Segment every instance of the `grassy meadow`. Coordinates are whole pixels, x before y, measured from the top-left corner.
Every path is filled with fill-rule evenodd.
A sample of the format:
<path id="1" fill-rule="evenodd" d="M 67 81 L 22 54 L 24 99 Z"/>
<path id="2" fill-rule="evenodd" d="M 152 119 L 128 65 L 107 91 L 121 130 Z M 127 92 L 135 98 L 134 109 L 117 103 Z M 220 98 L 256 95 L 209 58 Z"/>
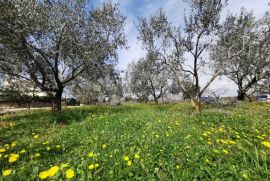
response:
<path id="1" fill-rule="evenodd" d="M 239 107 L 228 107 L 221 109 L 213 107 L 207 107 L 200 113 L 192 113 L 190 105 L 184 104 L 174 104 L 154 105 L 138 104 L 118 106 L 90 106 L 78 108 L 67 108 L 58 114 L 54 114 L 49 111 L 32 111 L 0 116 L 0 181 L 9 180 L 15 181 L 26 180 L 148 180 L 270 180 L 270 104 L 256 103 L 246 103 Z"/>

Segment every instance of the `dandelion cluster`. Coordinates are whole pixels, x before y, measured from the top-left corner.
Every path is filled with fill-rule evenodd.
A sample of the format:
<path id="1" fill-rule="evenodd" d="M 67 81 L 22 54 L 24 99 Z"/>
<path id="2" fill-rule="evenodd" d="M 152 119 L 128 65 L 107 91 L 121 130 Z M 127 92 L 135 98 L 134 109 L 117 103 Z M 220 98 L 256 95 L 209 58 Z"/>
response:
<path id="1" fill-rule="evenodd" d="M 28 117 L 18 121 L 11 127 L 0 128 L 0 138 L 6 138 L 0 145 L 0 169 L 2 173 L 0 179 L 19 180 L 129 180 L 175 180 L 179 179 L 190 180 L 215 178 L 219 180 L 226 176 L 230 180 L 263 180 L 270 177 L 270 173 L 265 170 L 269 167 L 270 141 L 270 128 L 269 123 L 270 112 L 261 111 L 269 108 L 258 104 L 238 109 L 230 109 L 225 112 L 219 112 L 212 108 L 201 113 L 195 114 L 189 114 L 187 105 L 163 105 L 159 106 L 143 105 L 132 105 L 115 107 L 107 106 L 101 108 L 94 106 L 76 110 L 77 112 L 68 111 L 64 114 L 81 115 L 87 116 L 78 121 L 74 121 L 64 126 L 55 123 L 53 115 L 44 112 L 38 113 L 39 121 Z M 7 119 L 16 119 L 11 114 Z M 32 123 L 27 126 L 26 120 Z"/>

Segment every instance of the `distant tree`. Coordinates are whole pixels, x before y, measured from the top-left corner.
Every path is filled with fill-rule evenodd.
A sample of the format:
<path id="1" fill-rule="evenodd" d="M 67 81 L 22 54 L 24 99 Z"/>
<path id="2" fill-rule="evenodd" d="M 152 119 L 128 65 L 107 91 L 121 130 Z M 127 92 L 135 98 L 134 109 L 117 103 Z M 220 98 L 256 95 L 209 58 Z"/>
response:
<path id="1" fill-rule="evenodd" d="M 243 100 L 247 97 L 250 97 L 248 92 L 253 92 L 254 88 L 261 82 L 262 83 L 270 74 L 270 23 L 270 17 L 267 13 L 263 19 L 257 22 L 256 23 L 255 18 L 251 12 L 247 12 L 244 8 L 241 12 L 239 15 L 230 15 L 227 17 L 223 28 L 220 32 L 219 39 L 214 49 L 215 55 L 214 59 L 216 60 L 219 66 L 230 57 L 235 57 L 224 68 L 224 74 L 235 83 L 238 87 L 238 100 Z"/>
<path id="2" fill-rule="evenodd" d="M 263 93 L 270 93 L 270 75 L 268 75 L 267 78 L 264 79 L 258 82 L 254 89 L 254 92 L 258 94 Z"/>
<path id="3" fill-rule="evenodd" d="M 172 80 L 171 78 L 170 89 L 169 93 L 173 95 L 177 95 L 178 94 L 182 95 L 182 99 L 185 100 L 190 100 L 190 99 L 195 97 L 196 95 L 195 87 L 193 85 L 193 81 L 188 77 L 183 76 L 183 78 L 181 84 L 185 89 L 186 90 L 188 90 L 188 92 L 182 90 L 180 86 L 178 84 L 175 78 L 173 76 Z"/>
<path id="4" fill-rule="evenodd" d="M 82 103 L 87 104 L 91 104 L 99 102 L 103 102 L 107 101 L 112 103 L 113 104 L 119 104 L 123 95 L 123 91 L 120 73 L 115 70 L 113 65 L 104 65 L 101 67 L 93 67 L 93 70 L 90 70 L 91 74 L 91 75 L 86 71 L 82 76 L 78 77 L 75 81 L 69 88 L 70 89 L 72 94 Z"/>
<path id="5" fill-rule="evenodd" d="M 162 10 L 157 11 L 153 16 L 149 17 L 149 19 L 143 18 L 139 19 L 139 34 L 138 38 L 143 42 L 143 47 L 148 51 L 154 52 L 160 61 L 161 60 L 169 67 L 182 91 L 186 93 L 191 100 L 193 106 L 196 111 L 200 111 L 200 98 L 203 93 L 220 74 L 223 66 L 230 60 L 223 62 L 224 64 L 217 67 L 213 67 L 211 77 L 207 83 L 203 86 L 200 84 L 201 74 L 199 74 L 202 68 L 212 64 L 214 62 L 209 57 L 207 52 L 216 39 L 216 35 L 220 29 L 221 26 L 220 21 L 220 16 L 223 9 L 227 5 L 227 0 L 189 0 L 185 2 L 189 3 L 189 15 L 185 15 L 185 24 L 183 29 L 179 26 L 174 26 L 168 22 L 166 15 Z M 184 79 L 187 75 L 192 79 L 193 83 L 190 87 L 185 87 L 183 83 Z M 188 63 L 186 59 L 182 56 L 186 53 L 190 54 L 192 63 Z M 194 97 L 191 95 L 194 91 L 196 93 Z"/>
<path id="6" fill-rule="evenodd" d="M 64 88 L 90 67 L 95 66 L 113 61 L 117 58 L 117 49 L 124 46 L 126 42 L 123 28 L 125 17 L 120 14 L 118 6 L 110 3 L 105 3 L 100 7 L 89 11 L 87 8 L 87 0 L 67 1 L 47 1 L 43 0 L 39 1 L 35 0 L 33 1 L 9 0 L 5 1 L 1 0 L 0 5 L 0 73 L 7 74 L 14 77 L 31 81 L 40 89 L 47 92 L 51 97 L 53 104 L 53 110 L 57 111 L 61 111 L 61 99 Z"/>
<path id="7" fill-rule="evenodd" d="M 129 65 L 129 86 L 132 93 L 136 95 L 138 99 L 147 99 L 150 94 L 153 98 L 156 104 L 158 104 L 158 100 L 167 92 L 169 87 L 168 86 L 169 82 L 170 74 L 162 62 L 158 61 L 154 56 L 156 55 L 148 54 L 146 58 L 143 58 Z"/>
<path id="8" fill-rule="evenodd" d="M 138 69 L 136 64 L 134 60 L 133 62 L 129 64 L 126 73 L 126 79 L 125 92 L 130 94 L 130 97 L 134 97 L 132 96 L 135 95 L 136 99 L 141 102 L 147 102 L 150 95 L 149 89 L 145 88 L 147 84 L 147 80 L 143 78 L 141 78 L 140 72 L 137 71 Z M 141 59 L 137 61 L 144 61 L 144 59 Z"/>
<path id="9" fill-rule="evenodd" d="M 37 99 L 37 94 L 36 96 L 37 91 L 34 86 L 30 81 L 17 79 L 7 77 L 5 80 L 5 85 L 2 85 L 1 89 L 0 90 L 0 102 L 5 103 L 16 103 L 20 105 L 24 103 L 26 103 L 28 108 L 30 109 L 31 103 L 36 97 Z"/>
<path id="10" fill-rule="evenodd" d="M 204 94 L 209 97 L 213 97 L 217 100 L 221 98 L 221 95 L 226 93 L 227 91 L 227 89 L 220 88 L 216 89 L 210 88 L 212 89 L 208 88 L 205 92 Z"/>

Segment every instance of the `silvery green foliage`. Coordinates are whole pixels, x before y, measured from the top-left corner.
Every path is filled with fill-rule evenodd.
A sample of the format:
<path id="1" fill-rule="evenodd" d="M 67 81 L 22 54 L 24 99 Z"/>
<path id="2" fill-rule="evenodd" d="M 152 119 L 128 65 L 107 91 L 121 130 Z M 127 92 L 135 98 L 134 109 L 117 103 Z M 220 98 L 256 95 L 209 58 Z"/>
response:
<path id="1" fill-rule="evenodd" d="M 164 64 L 156 59 L 155 55 L 151 54 L 148 54 L 146 58 L 141 59 L 136 62 L 131 63 L 129 66 L 128 75 L 128 85 L 131 92 L 132 93 L 140 100 L 147 100 L 150 95 L 154 100 L 156 104 L 157 102 L 158 104 L 158 100 L 164 96 L 167 93 L 169 86 L 170 73 Z"/>
<path id="2" fill-rule="evenodd" d="M 101 69 L 97 68 L 96 68 L 90 72 L 92 72 L 91 76 L 88 72 L 86 72 L 81 76 L 77 77 L 73 85 L 69 86 L 69 89 L 76 98 L 78 100 L 82 103 L 87 104 L 94 104 L 100 102 L 110 102 L 113 104 L 119 104 L 123 95 L 122 84 L 120 74 L 116 71 L 115 71 L 113 66 L 111 65 L 104 65 Z"/>
<path id="3" fill-rule="evenodd" d="M 217 62 L 217 66 L 219 66 L 229 59 L 233 59 L 224 67 L 223 72 L 228 78 L 235 82 L 238 87 L 238 100 L 244 100 L 245 96 L 249 97 L 248 92 L 252 92 L 259 84 L 263 84 L 269 78 L 270 64 L 270 33 L 269 14 L 266 13 L 263 19 L 256 22 L 255 18 L 251 12 L 247 12 L 244 8 L 239 15 L 230 15 L 227 17 L 223 27 L 219 35 L 219 39 L 217 43 L 213 49 L 213 54 L 214 58 Z"/>
<path id="4" fill-rule="evenodd" d="M 185 16 L 185 23 L 184 27 L 176 26 L 169 23 L 164 11 L 159 10 L 153 15 L 148 18 L 141 18 L 139 21 L 139 34 L 138 38 L 142 41 L 144 47 L 147 51 L 156 53 L 157 59 L 163 61 L 174 75 L 178 85 L 182 91 L 189 95 L 189 98 L 193 98 L 191 94 L 195 87 L 196 96 L 195 96 L 198 102 L 199 98 L 209 85 L 214 81 L 216 77 L 220 75 L 221 67 L 212 70 L 213 74 L 205 86 L 201 86 L 200 83 L 201 75 L 199 74 L 202 67 L 212 62 L 208 57 L 208 51 L 210 46 L 215 40 L 217 34 L 221 26 L 220 21 L 220 15 L 223 9 L 227 4 L 227 0 L 187 0 L 189 7 L 188 12 Z M 189 88 L 184 86 L 185 79 L 187 76 L 194 82 Z M 182 56 L 186 53 L 190 54 L 192 58 L 192 63 L 188 63 L 187 60 Z"/>
<path id="5" fill-rule="evenodd" d="M 3 86 L 1 87 L 0 92 L 0 102 L 5 103 L 18 103 L 18 104 L 22 103 L 31 102 L 34 97 L 37 96 L 38 90 L 37 91 L 31 82 L 26 80 L 16 79 L 8 77 L 7 76 L 4 80 Z"/>
<path id="6" fill-rule="evenodd" d="M 61 97 L 64 87 L 70 83 L 90 67 L 95 66 L 117 60 L 117 55 L 116 51 L 119 47 L 123 47 L 126 43 L 125 36 L 123 32 L 123 26 L 125 19 L 120 13 L 117 5 L 109 3 L 105 3 L 100 7 L 92 10 L 87 9 L 88 2 L 84 0 L 72 1 L 67 0 L 53 1 L 46 0 L 42 1 L 30 0 L 31 1 L 7 0 L 0 0 L 0 7 L 1 12 L 0 21 L 0 49 L 1 53 L 0 62 L 0 72 L 8 75 L 33 81 L 41 90 L 46 91 L 61 99 Z"/>

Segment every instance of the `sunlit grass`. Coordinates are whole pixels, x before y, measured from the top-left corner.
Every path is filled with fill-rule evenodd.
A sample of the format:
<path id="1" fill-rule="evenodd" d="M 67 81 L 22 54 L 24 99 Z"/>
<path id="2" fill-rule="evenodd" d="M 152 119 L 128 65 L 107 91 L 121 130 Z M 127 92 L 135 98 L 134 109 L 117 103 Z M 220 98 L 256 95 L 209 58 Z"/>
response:
<path id="1" fill-rule="evenodd" d="M 239 108 L 228 107 L 222 110 L 209 107 L 201 113 L 192 113 L 188 104 L 147 105 L 105 106 L 93 106 L 71 109 L 65 109 L 61 114 L 53 114 L 48 111 L 36 111 L 25 113 L 20 113 L 0 117 L 1 121 L 5 126 L 0 126 L 0 169 L 1 173 L 0 180 L 63 180 L 67 179 L 82 180 L 198 180 L 269 180 L 270 174 L 269 170 L 270 162 L 270 104 L 248 103 Z"/>

